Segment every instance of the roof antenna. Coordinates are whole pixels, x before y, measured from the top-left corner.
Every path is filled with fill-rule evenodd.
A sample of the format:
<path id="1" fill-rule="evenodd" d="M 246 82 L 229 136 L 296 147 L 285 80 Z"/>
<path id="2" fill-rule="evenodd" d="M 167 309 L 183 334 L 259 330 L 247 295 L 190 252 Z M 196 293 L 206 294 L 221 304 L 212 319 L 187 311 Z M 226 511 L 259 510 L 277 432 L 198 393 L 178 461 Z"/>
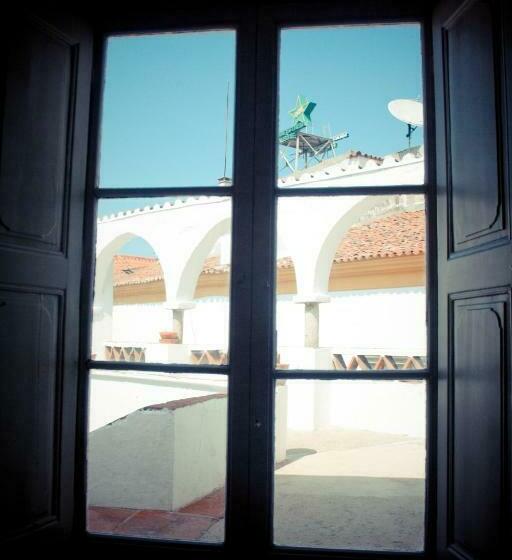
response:
<path id="1" fill-rule="evenodd" d="M 218 179 L 219 186 L 231 186 L 232 182 L 230 178 L 226 176 L 227 168 L 227 159 L 228 137 L 228 125 L 229 105 L 229 101 L 230 83 L 228 80 L 227 85 L 226 107 L 225 120 L 225 144 L 224 163 L 224 167 L 223 176 Z"/>

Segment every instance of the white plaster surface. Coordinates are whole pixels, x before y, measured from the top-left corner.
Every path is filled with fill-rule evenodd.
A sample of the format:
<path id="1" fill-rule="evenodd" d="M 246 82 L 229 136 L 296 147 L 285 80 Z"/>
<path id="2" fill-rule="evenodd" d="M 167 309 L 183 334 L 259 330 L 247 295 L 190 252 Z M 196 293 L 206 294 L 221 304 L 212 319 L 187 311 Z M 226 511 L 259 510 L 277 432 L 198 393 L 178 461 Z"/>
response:
<path id="1" fill-rule="evenodd" d="M 227 398 L 214 398 L 173 410 L 140 410 L 89 433 L 87 460 L 88 480 L 88 503 L 93 506 L 122 507 L 138 509 L 151 509 L 176 510 L 224 485 L 226 468 Z"/>
<path id="2" fill-rule="evenodd" d="M 330 302 L 320 304 L 320 346 L 346 355 L 365 354 L 426 355 L 426 324 L 425 289 L 421 287 L 405 287 L 390 289 L 329 292 Z M 191 349 L 227 349 L 229 332 L 229 299 L 224 297 L 196 299 L 196 307 L 185 311 L 184 343 Z M 112 341 L 148 346 L 149 342 L 158 345 L 159 331 L 168 330 L 173 315 L 161 304 L 135 304 L 113 306 Z M 304 305 L 295 303 L 291 295 L 280 295 L 277 299 L 276 313 L 277 341 L 282 362 L 294 367 L 308 367 L 305 362 L 301 365 L 304 336 Z M 151 352 L 160 352 L 158 348 Z"/>
<path id="3" fill-rule="evenodd" d="M 183 374 L 174 375 L 161 373 L 145 372 L 111 371 L 96 370 L 91 372 L 89 390 L 89 430 L 92 431 L 144 407 L 154 404 L 187 398 L 207 395 L 228 390 L 226 380 L 216 375 L 200 374 L 187 375 Z"/>
<path id="4" fill-rule="evenodd" d="M 122 507 L 138 509 L 173 509 L 173 490 L 174 464 L 173 457 L 175 449 L 174 437 L 175 433 L 173 415 L 167 411 L 143 411 L 130 414 L 126 417 L 89 433 L 87 460 L 87 483 L 88 503 L 93 506 Z"/>
<path id="5" fill-rule="evenodd" d="M 320 347 L 330 347 L 333 352 L 339 352 L 345 355 L 365 354 L 426 355 L 426 316 L 425 289 L 421 287 L 405 287 L 388 289 L 329 292 L 330 301 L 319 305 L 320 327 Z M 303 345 L 304 335 L 304 305 L 293 302 L 293 296 L 283 295 L 277 297 L 276 321 L 279 351 L 286 360 L 295 360 L 293 355 L 295 348 Z"/>
<path id="6" fill-rule="evenodd" d="M 288 382 L 288 429 L 312 430 L 329 426 L 350 429 L 368 430 L 381 433 L 400 434 L 417 437 L 425 437 L 426 423 L 426 403 L 425 386 L 423 382 L 381 381 L 324 381 L 294 380 Z M 320 421 L 314 414 L 323 413 Z"/>
<path id="7" fill-rule="evenodd" d="M 174 460 L 173 465 L 174 475 L 172 480 L 173 496 L 173 501 L 171 509 L 177 509 L 186 505 L 197 499 L 207 495 L 216 489 L 224 486 L 226 479 L 227 421 L 227 398 L 207 401 L 203 404 L 190 406 L 178 409 L 174 412 Z"/>

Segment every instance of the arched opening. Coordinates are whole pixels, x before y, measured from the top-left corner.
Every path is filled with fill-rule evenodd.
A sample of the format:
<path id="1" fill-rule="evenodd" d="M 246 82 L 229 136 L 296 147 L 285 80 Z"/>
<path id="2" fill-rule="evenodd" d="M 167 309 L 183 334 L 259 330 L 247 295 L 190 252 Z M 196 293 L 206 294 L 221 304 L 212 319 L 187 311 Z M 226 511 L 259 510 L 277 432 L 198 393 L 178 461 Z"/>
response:
<path id="1" fill-rule="evenodd" d="M 192 302 L 191 308 L 180 312 L 186 316 L 183 331 L 183 342 L 189 347 L 191 363 L 199 364 L 222 365 L 228 363 L 229 347 L 230 278 L 231 274 L 231 216 L 225 216 L 201 233 L 189 254 L 181 273 L 177 289 L 178 299 Z"/>
<path id="2" fill-rule="evenodd" d="M 369 369 L 395 369 L 423 367 L 426 353 L 425 302 L 425 221 L 423 196 L 395 196 L 391 197 L 366 197 L 336 222 L 327 235 L 318 258 L 316 274 L 319 283 L 328 287 L 329 303 L 322 306 L 322 321 L 320 331 L 321 346 L 332 347 L 333 366 L 338 369 L 360 370 Z"/>
<path id="3" fill-rule="evenodd" d="M 110 241 L 104 239 L 101 228 L 98 234 L 98 244 L 103 243 L 103 248 L 99 251 L 96 262 L 94 312 L 92 330 L 93 345 L 92 352 L 98 359 L 137 362 L 151 361 L 151 352 L 147 345 L 158 343 L 161 331 L 168 330 L 168 313 L 163 305 L 166 299 L 165 280 L 160 260 L 152 244 L 144 238 L 132 232 L 126 232 L 118 235 Z"/>

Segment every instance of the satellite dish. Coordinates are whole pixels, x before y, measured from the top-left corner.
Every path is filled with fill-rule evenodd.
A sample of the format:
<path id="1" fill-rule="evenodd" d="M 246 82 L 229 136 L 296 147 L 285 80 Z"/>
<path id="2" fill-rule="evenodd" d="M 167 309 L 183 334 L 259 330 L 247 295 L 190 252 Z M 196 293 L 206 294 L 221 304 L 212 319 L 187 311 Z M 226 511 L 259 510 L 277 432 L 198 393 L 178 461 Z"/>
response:
<path id="1" fill-rule="evenodd" d="M 388 103 L 388 109 L 393 116 L 399 120 L 407 124 L 415 127 L 418 126 L 423 126 L 423 104 L 418 101 L 410 99 L 397 99 Z"/>
<path id="2" fill-rule="evenodd" d="M 409 149 L 411 144 L 411 136 L 418 126 L 423 126 L 423 104 L 419 101 L 408 99 L 397 99 L 388 103 L 388 109 L 393 116 L 407 125 L 407 132 L 406 137 L 408 140 Z"/>

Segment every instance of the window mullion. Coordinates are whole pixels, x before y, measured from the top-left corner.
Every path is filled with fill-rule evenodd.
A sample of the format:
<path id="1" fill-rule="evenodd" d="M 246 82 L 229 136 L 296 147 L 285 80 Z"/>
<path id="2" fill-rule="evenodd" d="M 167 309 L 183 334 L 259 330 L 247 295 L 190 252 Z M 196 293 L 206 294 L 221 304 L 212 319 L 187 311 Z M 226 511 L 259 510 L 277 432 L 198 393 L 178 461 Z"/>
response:
<path id="1" fill-rule="evenodd" d="M 275 143 L 271 139 L 276 137 L 277 69 L 278 53 L 278 30 L 273 21 L 262 13 L 259 22 L 257 45 L 255 160 L 253 251 L 254 286 L 252 299 L 251 376 L 250 420 L 251 451 L 250 456 L 250 496 L 251 504 L 250 519 L 253 543 L 256 543 L 261 553 L 271 544 L 272 524 L 272 500 L 271 496 L 273 465 L 272 443 L 273 439 L 273 399 L 274 383 L 272 378 L 274 335 L 274 296 L 275 226 L 276 214 L 274 189 L 276 173 Z"/>
<path id="2" fill-rule="evenodd" d="M 234 155 L 232 198 L 232 259 L 230 326 L 230 375 L 228 407 L 228 447 L 226 493 L 226 522 L 225 539 L 226 547 L 231 550 L 242 550 L 251 537 L 252 529 L 249 521 L 250 413 L 248 404 L 250 399 L 252 295 L 254 276 L 251 254 L 252 241 L 254 174 L 254 158 L 256 35 L 254 19 L 250 12 L 241 20 L 237 30 L 237 44 Z"/>

